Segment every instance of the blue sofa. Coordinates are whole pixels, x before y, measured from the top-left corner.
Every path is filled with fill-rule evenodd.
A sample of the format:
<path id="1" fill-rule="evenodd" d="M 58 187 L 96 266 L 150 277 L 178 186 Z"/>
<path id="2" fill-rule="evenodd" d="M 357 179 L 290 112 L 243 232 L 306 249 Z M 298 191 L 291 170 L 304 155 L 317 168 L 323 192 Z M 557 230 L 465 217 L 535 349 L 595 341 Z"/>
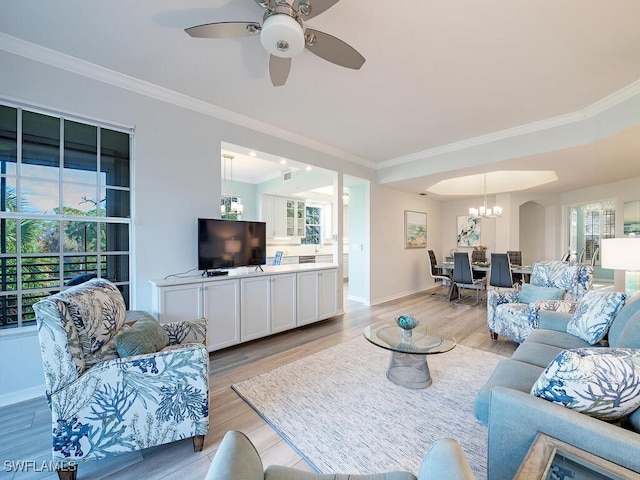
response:
<path id="1" fill-rule="evenodd" d="M 543 371 L 563 350 L 578 348 L 600 348 L 607 345 L 593 346 L 566 331 L 571 314 L 552 311 L 540 311 L 538 329 L 532 331 L 511 357 L 500 362 L 476 398 L 474 406 L 474 413 L 478 421 L 488 426 L 488 476 L 491 480 L 512 479 L 539 431 L 629 469 L 640 473 L 640 408 L 629 414 L 623 422 L 613 423 L 598 419 L 535 396 L 530 392 Z M 640 293 L 629 299 L 613 320 L 608 333 L 608 346 L 619 348 L 640 349 Z"/>

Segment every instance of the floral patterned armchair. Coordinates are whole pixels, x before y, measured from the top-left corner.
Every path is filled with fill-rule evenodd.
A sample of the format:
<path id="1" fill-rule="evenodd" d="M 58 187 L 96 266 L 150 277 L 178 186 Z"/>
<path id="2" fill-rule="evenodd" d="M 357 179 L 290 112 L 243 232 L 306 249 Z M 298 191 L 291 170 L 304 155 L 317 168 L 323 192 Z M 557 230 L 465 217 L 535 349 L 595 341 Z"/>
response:
<path id="1" fill-rule="evenodd" d="M 149 315 L 143 312 L 127 312 L 122 296 L 116 286 L 104 279 L 94 279 L 46 298 L 34 305 L 45 375 L 46 393 L 52 411 L 52 458 L 58 469 L 59 479 L 75 478 L 78 464 L 187 438 L 193 438 L 194 450 L 202 450 L 204 437 L 208 429 L 208 352 L 204 346 L 206 338 L 206 319 L 201 319 L 158 326 L 154 325 L 168 341 L 168 346 L 159 351 L 121 358 L 118 354 L 116 334 L 133 329 L 129 322 Z"/>
<path id="2" fill-rule="evenodd" d="M 533 266 L 530 283 L 539 286 L 565 289 L 564 298 L 560 300 L 539 300 L 529 303 L 519 303 L 521 293 L 519 289 L 500 288 L 488 291 L 487 300 L 487 310 L 488 328 L 493 339 L 497 339 L 498 335 L 502 335 L 521 344 L 531 332 L 538 327 L 539 310 L 551 310 L 566 313 L 573 313 L 582 297 L 592 287 L 594 270 L 590 265 L 557 261 L 536 262 Z"/>

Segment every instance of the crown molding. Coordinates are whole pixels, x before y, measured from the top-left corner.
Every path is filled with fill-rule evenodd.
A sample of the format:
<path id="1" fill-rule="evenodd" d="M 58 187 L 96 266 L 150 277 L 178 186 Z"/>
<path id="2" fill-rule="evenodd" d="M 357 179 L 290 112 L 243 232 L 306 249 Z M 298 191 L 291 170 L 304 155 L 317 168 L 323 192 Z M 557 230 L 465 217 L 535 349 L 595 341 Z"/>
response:
<path id="1" fill-rule="evenodd" d="M 640 79 L 627 86 L 597 101 L 581 110 L 506 129 L 480 136 L 410 154 L 381 162 L 377 166 L 378 170 L 432 157 L 481 145 L 551 129 L 586 120 L 595 116 L 640 94 Z"/>
<path id="2" fill-rule="evenodd" d="M 262 133 L 347 161 L 370 168 L 375 169 L 375 162 L 349 153 L 336 148 L 252 118 L 154 84 L 107 68 L 12 36 L 0 32 L 0 50 L 1 50 L 80 75 L 164 102 L 215 118 Z"/>
<path id="3" fill-rule="evenodd" d="M 582 121 L 597 115 L 635 96 L 640 94 L 640 80 L 633 83 L 609 95 L 578 111 L 502 130 L 398 157 L 377 163 L 289 131 L 160 86 L 92 63 L 0 32 L 0 49 L 4 51 L 77 74 L 193 111 L 309 148 L 319 152 L 375 170 L 379 170 L 466 149 L 477 146 L 555 128 Z"/>

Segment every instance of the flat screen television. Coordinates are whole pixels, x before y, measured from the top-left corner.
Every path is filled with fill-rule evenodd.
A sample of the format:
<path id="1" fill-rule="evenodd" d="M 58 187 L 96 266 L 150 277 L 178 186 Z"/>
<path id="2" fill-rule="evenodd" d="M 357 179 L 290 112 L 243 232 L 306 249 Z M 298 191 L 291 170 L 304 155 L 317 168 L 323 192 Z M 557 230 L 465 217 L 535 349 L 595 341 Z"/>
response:
<path id="1" fill-rule="evenodd" d="M 211 219 L 198 218 L 198 269 L 203 271 L 227 269 L 245 266 L 260 265 L 266 264 L 266 222 Z"/>

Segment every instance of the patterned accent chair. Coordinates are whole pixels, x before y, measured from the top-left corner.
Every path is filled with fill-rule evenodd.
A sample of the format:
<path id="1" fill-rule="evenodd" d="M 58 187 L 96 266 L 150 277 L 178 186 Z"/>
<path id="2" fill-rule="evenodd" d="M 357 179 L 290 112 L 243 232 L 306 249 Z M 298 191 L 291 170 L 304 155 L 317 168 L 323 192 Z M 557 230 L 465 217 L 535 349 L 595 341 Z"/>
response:
<path id="1" fill-rule="evenodd" d="M 488 328 L 493 339 L 496 340 L 500 334 L 521 344 L 533 330 L 538 328 L 538 318 L 540 310 L 549 310 L 564 313 L 573 313 L 577 307 L 578 303 L 592 286 L 594 270 L 590 265 L 557 261 L 544 261 L 533 265 L 530 283 L 538 286 L 560 288 L 565 290 L 564 298 L 560 300 L 540 300 L 529 303 L 519 303 L 519 297 L 521 293 L 520 289 L 500 288 L 489 291 L 487 298 L 487 310 Z"/>
<path id="2" fill-rule="evenodd" d="M 192 437 L 195 451 L 201 451 L 208 428 L 208 371 L 209 359 L 206 344 L 206 319 L 200 319 L 163 325 L 149 322 L 169 344 L 159 351 L 124 357 L 118 355 L 118 333 L 137 330 L 130 322 L 144 317 L 156 321 L 144 312 L 127 312 L 121 293 L 115 285 L 104 279 L 94 279 L 46 298 L 34 305 L 44 370 L 47 397 L 52 413 L 52 458 L 60 479 L 76 479 L 78 464 Z"/>

